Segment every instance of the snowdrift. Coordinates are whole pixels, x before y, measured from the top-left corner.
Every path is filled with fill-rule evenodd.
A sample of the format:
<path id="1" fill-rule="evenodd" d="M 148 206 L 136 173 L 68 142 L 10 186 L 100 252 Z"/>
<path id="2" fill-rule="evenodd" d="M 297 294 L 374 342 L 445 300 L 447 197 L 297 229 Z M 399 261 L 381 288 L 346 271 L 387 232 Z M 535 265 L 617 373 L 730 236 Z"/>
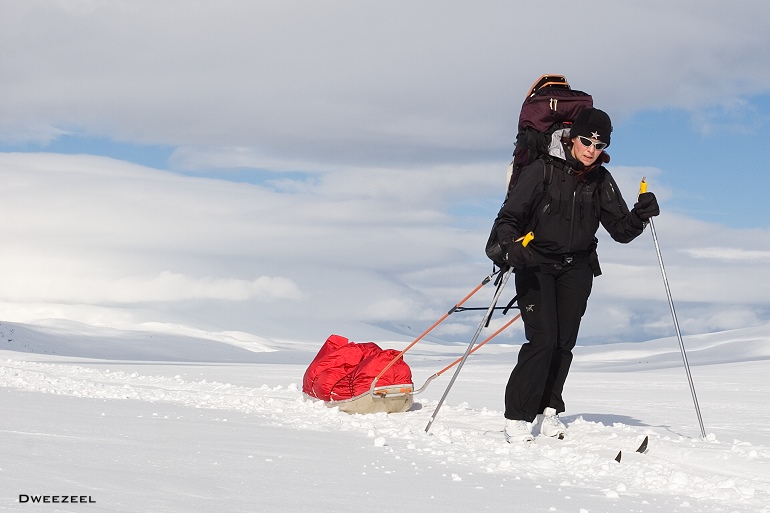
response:
<path id="1" fill-rule="evenodd" d="M 374 380 L 399 355 L 398 351 L 391 349 L 383 350 L 374 342 L 356 343 L 338 335 L 330 335 L 306 371 L 303 378 L 303 391 L 307 397 L 323 401 L 328 405 L 349 413 L 399 412 L 408 410 L 413 402 L 413 386 L 411 370 L 402 358 L 395 361 L 377 381 L 373 394 L 370 389 Z"/>

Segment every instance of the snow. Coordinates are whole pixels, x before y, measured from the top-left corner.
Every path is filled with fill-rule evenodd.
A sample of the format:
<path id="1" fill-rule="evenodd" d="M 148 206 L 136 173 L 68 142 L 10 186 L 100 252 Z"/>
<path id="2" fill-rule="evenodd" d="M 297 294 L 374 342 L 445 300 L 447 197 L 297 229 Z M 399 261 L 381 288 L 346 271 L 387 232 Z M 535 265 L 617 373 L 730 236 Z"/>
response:
<path id="1" fill-rule="evenodd" d="M 676 338 L 637 343 L 579 347 L 566 389 L 568 437 L 562 441 L 537 437 L 535 445 L 509 445 L 502 440 L 502 392 L 519 346 L 491 343 L 469 358 L 429 433 L 423 431 L 454 371 L 439 376 L 417 397 L 412 411 L 397 414 L 349 415 L 304 398 L 300 388 L 303 372 L 329 333 L 314 341 L 271 340 L 240 332 L 209 333 L 183 326 L 152 324 L 116 329 L 59 321 L 22 324 L 0 322 L 0 511 L 178 512 L 331 511 L 343 512 L 394 511 L 714 512 L 770 512 L 770 415 L 767 409 L 770 366 L 770 325 L 684 338 L 708 437 L 702 439 Z M 406 354 L 417 386 L 464 352 L 465 346 L 421 342 Z M 19 502 L 39 496 L 81 498 L 86 504 Z M 647 455 L 633 452 L 647 435 L 651 443 Z M 411 340 L 377 342 L 400 350 Z M 613 459 L 622 450 L 621 464 Z"/>

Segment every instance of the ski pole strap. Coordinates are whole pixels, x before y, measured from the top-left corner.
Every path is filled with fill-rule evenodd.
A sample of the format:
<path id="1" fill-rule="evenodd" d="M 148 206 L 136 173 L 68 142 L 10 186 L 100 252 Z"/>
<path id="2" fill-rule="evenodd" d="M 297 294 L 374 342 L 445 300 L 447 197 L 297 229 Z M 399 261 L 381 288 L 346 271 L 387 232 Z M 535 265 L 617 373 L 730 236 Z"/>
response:
<path id="1" fill-rule="evenodd" d="M 514 295 L 514 296 L 503 310 L 503 315 L 506 315 L 508 311 L 512 308 L 514 304 L 517 300 L 518 299 L 518 295 Z"/>
<path id="2" fill-rule="evenodd" d="M 496 281 L 497 286 L 495 294 L 495 298 L 492 304 L 488 309 L 489 310 L 489 314 L 484 325 L 485 328 L 489 326 L 493 313 L 497 309 L 496 305 L 502 288 L 507 280 L 503 280 L 499 279 L 503 276 L 502 272 Z M 507 276 L 509 273 L 504 274 Z"/>
<path id="3" fill-rule="evenodd" d="M 480 311 L 482 310 L 485 311 L 489 309 L 486 307 L 460 307 L 455 310 L 456 312 L 471 311 Z M 506 310 L 510 307 L 505 307 L 497 306 L 493 309 L 496 310 Z M 511 301 L 515 301 L 516 297 L 515 299 Z"/>

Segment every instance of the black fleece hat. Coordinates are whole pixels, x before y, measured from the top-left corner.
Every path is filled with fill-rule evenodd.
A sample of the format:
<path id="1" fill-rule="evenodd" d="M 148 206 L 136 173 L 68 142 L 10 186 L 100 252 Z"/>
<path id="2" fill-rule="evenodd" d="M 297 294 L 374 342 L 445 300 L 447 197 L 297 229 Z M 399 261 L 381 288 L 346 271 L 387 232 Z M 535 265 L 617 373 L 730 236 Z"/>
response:
<path id="1" fill-rule="evenodd" d="M 570 138 L 581 136 L 596 139 L 609 145 L 612 128 L 610 117 L 603 111 L 595 108 L 588 108 L 579 112 L 570 130 Z"/>

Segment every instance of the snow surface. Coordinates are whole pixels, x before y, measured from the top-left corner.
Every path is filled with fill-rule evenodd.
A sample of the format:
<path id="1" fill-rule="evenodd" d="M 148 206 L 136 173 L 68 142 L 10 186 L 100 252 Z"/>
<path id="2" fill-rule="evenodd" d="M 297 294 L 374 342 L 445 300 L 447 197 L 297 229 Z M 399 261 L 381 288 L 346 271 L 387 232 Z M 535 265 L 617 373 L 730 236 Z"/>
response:
<path id="1" fill-rule="evenodd" d="M 187 327 L 154 324 L 119 330 L 58 321 L 23 324 L 0 322 L 0 511 L 49 512 L 324 512 L 545 511 L 568 512 L 770 512 L 770 416 L 767 406 L 770 389 L 770 326 L 684 338 L 708 437 L 702 439 L 676 338 L 639 343 L 579 347 L 566 390 L 568 435 L 564 442 L 538 437 L 532 446 L 510 445 L 502 440 L 502 393 L 519 346 L 491 343 L 469 359 L 428 435 L 423 431 L 454 371 L 445 372 L 418 395 L 412 411 L 397 414 L 349 415 L 302 398 L 301 381 L 305 369 L 329 333 L 314 341 L 267 340 L 244 333 L 207 333 Z M 418 387 L 465 350 L 465 346 L 420 343 L 406 355 Z M 35 496 L 77 496 L 93 502 L 85 504 L 35 504 L 20 500 Z M 647 455 L 633 452 L 646 435 L 651 439 Z M 400 350 L 409 339 L 379 344 Z M 612 460 L 622 450 L 621 464 Z"/>

